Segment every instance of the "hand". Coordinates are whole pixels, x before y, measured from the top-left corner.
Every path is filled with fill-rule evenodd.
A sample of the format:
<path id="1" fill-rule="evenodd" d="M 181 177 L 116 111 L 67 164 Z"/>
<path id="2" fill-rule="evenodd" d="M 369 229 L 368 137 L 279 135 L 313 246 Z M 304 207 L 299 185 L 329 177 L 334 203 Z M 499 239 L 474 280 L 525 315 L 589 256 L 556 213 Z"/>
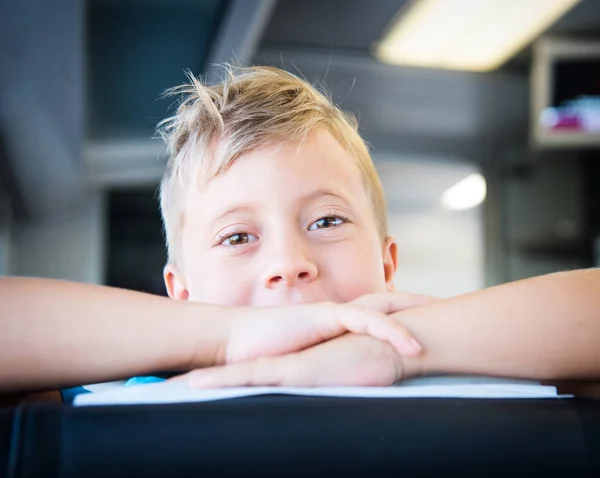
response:
<path id="1" fill-rule="evenodd" d="M 364 335 L 347 334 L 328 342 L 320 344 L 303 351 L 278 357 L 265 357 L 242 363 L 199 369 L 171 379 L 175 381 L 188 381 L 192 388 L 214 388 L 244 386 L 295 386 L 304 387 L 327 386 L 388 386 L 400 380 L 416 375 L 415 371 L 409 371 L 404 359 L 389 343 Z"/>
<path id="2" fill-rule="evenodd" d="M 348 303 L 352 305 L 370 309 L 377 310 L 386 314 L 391 314 L 412 308 L 431 304 L 440 300 L 436 297 L 419 294 L 414 294 L 403 292 L 387 292 L 383 293 L 375 293 L 362 296 Z"/>
<path id="3" fill-rule="evenodd" d="M 414 355 L 420 353 L 421 347 L 401 324 L 387 314 L 430 303 L 433 299 L 426 296 L 397 293 L 377 293 L 363 296 L 347 304 L 320 303 L 307 305 L 269 308 L 256 308 L 246 307 L 236 309 L 237 314 L 230 328 L 226 343 L 217 360 L 217 364 L 228 364 L 255 359 L 266 356 L 275 356 L 298 351 L 331 339 L 348 332 L 369 335 L 388 342 L 401 354 Z"/>

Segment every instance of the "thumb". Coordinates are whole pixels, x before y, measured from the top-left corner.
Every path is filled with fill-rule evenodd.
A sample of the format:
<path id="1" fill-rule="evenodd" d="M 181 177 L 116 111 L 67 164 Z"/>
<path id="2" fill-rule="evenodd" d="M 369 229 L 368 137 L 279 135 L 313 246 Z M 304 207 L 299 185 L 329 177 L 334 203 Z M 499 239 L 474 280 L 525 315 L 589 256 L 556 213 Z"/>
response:
<path id="1" fill-rule="evenodd" d="M 191 388 L 196 389 L 234 387 L 263 386 L 279 386 L 285 384 L 287 375 L 293 367 L 292 361 L 293 355 L 276 357 L 264 357 L 246 362 L 195 370 L 176 378 L 177 381 L 184 380 L 188 382 Z"/>

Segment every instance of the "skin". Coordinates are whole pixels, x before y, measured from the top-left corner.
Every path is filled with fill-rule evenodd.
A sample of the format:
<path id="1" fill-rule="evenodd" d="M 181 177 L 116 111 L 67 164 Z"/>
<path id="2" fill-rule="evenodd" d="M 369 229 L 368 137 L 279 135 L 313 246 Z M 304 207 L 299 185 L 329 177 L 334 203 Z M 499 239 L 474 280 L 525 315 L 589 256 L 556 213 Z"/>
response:
<path id="1" fill-rule="evenodd" d="M 11 363 L 11 367 L 1 367 L 0 392 L 27 391 L 112 380 L 162 370 L 195 370 L 178 378 L 198 387 L 250 385 L 388 385 L 403 378 L 429 373 L 470 373 L 552 380 L 590 380 L 600 377 L 600 293 L 600 270 L 578 271 L 535 278 L 445 300 L 393 292 L 393 277 L 396 267 L 396 243 L 378 236 L 373 214 L 354 160 L 323 130 L 302 143 L 252 152 L 223 174 L 190 191 L 182 231 L 179 263 L 165 267 L 165 281 L 172 300 L 104 287 L 36 279 L 0 278 L 1 324 L 0 363 Z M 423 348 L 413 342 L 409 330 Z"/>
<path id="2" fill-rule="evenodd" d="M 169 294 L 174 299 L 207 302 L 220 305 L 273 306 L 331 301 L 338 303 L 348 302 L 366 294 L 394 290 L 393 279 L 396 268 L 396 243 L 392 238 L 382 239 L 378 233 L 373 212 L 356 162 L 328 132 L 319 130 L 300 145 L 295 143 L 271 147 L 247 154 L 225 173 L 209 180 L 203 188 L 191 188 L 188 195 L 181 235 L 180 267 L 172 264 L 165 268 L 165 280 Z"/>
<path id="3" fill-rule="evenodd" d="M 382 241 L 377 232 L 371 208 L 354 161 L 328 133 L 320 132 L 300 147 L 293 145 L 251 153 L 223 175 L 213 179 L 203 188 L 190 190 L 182 237 L 182 269 L 170 265 L 165 268 L 166 285 L 173 300 L 118 289 L 38 279 L 3 278 L 0 282 L 1 319 L 0 362 L 13 364 L 0 370 L 0 393 L 39 390 L 112 380 L 164 370 L 186 371 L 297 351 L 349 332 L 374 336 L 402 354 L 419 354 L 422 348 L 401 324 L 391 318 L 390 313 L 429 302 L 429 297 L 406 294 L 389 294 L 396 265 L 396 244 L 390 239 Z"/>
<path id="4" fill-rule="evenodd" d="M 420 348 L 403 327 L 391 318 L 390 313 L 422 303 L 427 297 L 387 294 L 372 294 L 363 296 L 348 304 L 325 303 L 266 308 L 218 306 L 187 301 L 174 301 L 167 298 L 116 288 L 45 279 L 0 277 L 0 363 L 11 365 L 0 367 L 0 393 L 26 393 L 81 384 L 103 382 L 161 371 L 184 371 L 200 367 L 207 367 L 296 351 L 349 332 L 371 335 L 389 343 L 392 348 L 406 354 L 419 354 Z"/>
<path id="5" fill-rule="evenodd" d="M 117 289 L 37 279 L 6 278 L 0 281 L 0 300 L 3 304 L 0 362 L 15 364 L 0 372 L 0 391 L 27 391 L 106 381 L 163 370 L 190 370 L 294 352 L 349 332 L 371 335 L 402 354 L 418 354 L 421 348 L 402 325 L 387 314 L 431 301 L 428 297 L 406 294 L 391 294 L 396 263 L 396 242 L 380 238 L 356 162 L 328 133 L 321 131 L 303 143 L 271 148 L 250 154 L 224 174 L 209 181 L 204 187 L 190 189 L 183 229 L 180 268 L 170 265 L 165 268 L 165 280 L 171 300 Z"/>
<path id="6" fill-rule="evenodd" d="M 233 386 L 272 385 L 299 386 L 348 385 L 374 385 L 385 386 L 406 378 L 434 373 L 489 375 L 537 380 L 557 386 L 560 393 L 573 393 L 579 396 L 598 397 L 600 372 L 600 270 L 583 270 L 548 275 L 491 288 L 390 314 L 408 328 L 423 346 L 423 353 L 413 357 L 397 354 L 386 343 L 369 337 L 350 334 L 295 353 L 195 371 L 180 378 L 199 388 Z"/>
<path id="7" fill-rule="evenodd" d="M 354 160 L 327 132 L 320 130 L 301 145 L 292 144 L 255 151 L 243 157 L 225 173 L 209 181 L 206 187 L 190 190 L 181 238 L 181 267 L 172 264 L 165 269 L 165 279 L 170 297 L 181 300 L 208 300 L 216 304 L 266 306 L 324 301 L 347 302 L 367 293 L 393 291 L 393 278 L 396 267 L 396 242 L 391 238 L 379 238 L 371 206 Z M 425 348 L 425 353 L 411 357 L 398 354 L 389 344 L 371 337 L 347 335 L 292 354 L 194 371 L 177 379 L 189 381 L 195 388 L 249 385 L 389 385 L 404 378 L 431 373 L 472 373 L 546 380 L 594 379 L 600 376 L 600 327 L 596 311 L 600 309 L 600 271 L 579 271 L 518 282 L 442 301 L 424 300 L 419 307 L 397 312 L 390 316 L 410 330 Z"/>

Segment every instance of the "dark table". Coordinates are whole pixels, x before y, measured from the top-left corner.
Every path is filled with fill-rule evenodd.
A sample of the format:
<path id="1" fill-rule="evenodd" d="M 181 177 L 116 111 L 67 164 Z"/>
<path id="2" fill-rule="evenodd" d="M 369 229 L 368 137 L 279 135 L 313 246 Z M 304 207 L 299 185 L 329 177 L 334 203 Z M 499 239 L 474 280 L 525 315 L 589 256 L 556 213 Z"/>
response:
<path id="1" fill-rule="evenodd" d="M 17 408 L 0 410 L 0 474 L 13 478 L 171 476 L 177 477 L 244 476 L 278 477 L 309 476 L 504 477 L 539 476 L 600 477 L 600 401 L 572 399 L 545 400 L 337 398 L 281 396 L 260 396 L 212 402 L 176 405 L 77 407 L 56 404 L 30 403 Z"/>

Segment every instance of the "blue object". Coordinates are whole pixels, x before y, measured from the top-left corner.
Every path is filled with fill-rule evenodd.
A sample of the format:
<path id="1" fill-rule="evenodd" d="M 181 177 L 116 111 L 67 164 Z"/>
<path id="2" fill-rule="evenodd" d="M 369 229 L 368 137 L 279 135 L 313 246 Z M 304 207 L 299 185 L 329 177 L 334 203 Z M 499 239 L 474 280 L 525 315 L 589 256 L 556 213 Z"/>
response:
<path id="1" fill-rule="evenodd" d="M 92 391 L 87 389 L 83 386 L 74 387 L 60 390 L 61 398 L 63 403 L 68 404 L 73 404 L 75 397 L 81 394 L 89 393 L 93 393 Z M 142 376 L 140 377 L 134 377 L 127 380 L 123 386 L 126 387 L 134 386 L 152 383 L 159 383 L 165 381 L 165 378 L 154 376 Z"/>
<path id="2" fill-rule="evenodd" d="M 78 387 L 74 387 L 66 389 L 61 389 L 60 391 L 62 402 L 66 404 L 72 404 L 76 396 L 80 394 L 93 393 L 81 386 L 76 386 Z"/>
<path id="3" fill-rule="evenodd" d="M 124 385 L 126 387 L 145 384 L 154 383 L 164 382 L 166 379 L 154 376 L 143 376 L 141 377 L 134 377 L 129 379 Z"/>

